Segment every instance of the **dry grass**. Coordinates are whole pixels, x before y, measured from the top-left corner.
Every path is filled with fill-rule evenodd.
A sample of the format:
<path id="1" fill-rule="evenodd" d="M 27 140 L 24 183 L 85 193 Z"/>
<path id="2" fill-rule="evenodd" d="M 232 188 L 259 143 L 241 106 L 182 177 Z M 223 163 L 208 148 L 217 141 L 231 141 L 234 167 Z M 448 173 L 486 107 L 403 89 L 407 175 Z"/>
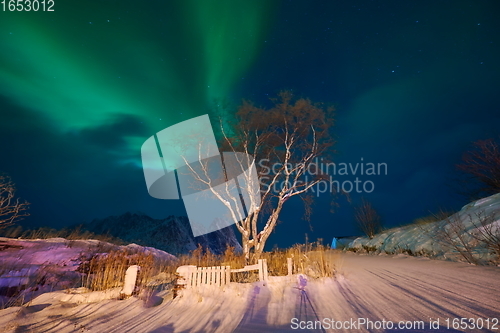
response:
<path id="1" fill-rule="evenodd" d="M 136 285 L 140 288 L 147 285 L 150 279 L 159 273 L 152 254 L 138 253 L 132 253 L 122 250 L 106 253 L 93 255 L 89 260 L 83 262 L 78 269 L 79 273 L 83 273 L 82 282 L 82 286 L 94 291 L 103 290 L 123 286 L 126 269 L 132 265 L 136 265 L 140 266 Z"/>
<path id="2" fill-rule="evenodd" d="M 330 249 L 322 244 L 321 239 L 316 242 L 309 244 L 297 244 L 286 250 L 276 250 L 269 252 L 263 254 L 263 258 L 268 259 L 268 267 L 270 275 L 283 276 L 288 274 L 287 258 L 292 258 L 293 266 L 293 274 L 302 273 L 314 278 L 334 276 L 334 272 L 335 266 L 327 252 Z"/>
<path id="3" fill-rule="evenodd" d="M 41 227 L 37 229 L 24 229 L 20 226 L 16 226 L 0 230 L 0 236 L 9 238 L 32 239 L 64 238 L 68 240 L 82 240 L 93 239 L 118 245 L 125 245 L 126 243 L 121 239 L 107 235 L 95 234 L 84 229 L 80 226 L 78 226 L 71 228 L 56 229 L 47 227 Z"/>
<path id="4" fill-rule="evenodd" d="M 413 221 L 414 224 L 423 225 L 444 220 L 448 218 L 456 212 L 440 208 L 437 212 L 435 212 L 423 217 L 418 218 Z"/>
<path id="5" fill-rule="evenodd" d="M 264 252 L 260 258 L 267 260 L 269 276 L 286 276 L 288 272 L 287 258 L 292 258 L 293 266 L 293 274 L 302 273 L 314 278 L 335 276 L 335 264 L 329 254 L 329 248 L 321 244 L 321 239 L 318 242 L 310 244 L 297 244 L 288 249 L 275 249 L 270 252 Z M 187 255 L 179 256 L 179 261 L 175 262 L 171 267 L 167 267 L 168 273 L 174 275 L 177 267 L 184 265 L 193 265 L 201 267 L 222 266 L 229 266 L 233 269 L 238 268 L 243 268 L 245 264 L 244 254 L 235 252 L 233 247 L 227 248 L 223 255 L 217 256 L 209 251 L 205 251 L 199 247 Z M 231 280 L 237 282 L 252 282 L 258 280 L 258 275 L 256 271 L 254 272 L 248 272 L 232 273 Z"/>

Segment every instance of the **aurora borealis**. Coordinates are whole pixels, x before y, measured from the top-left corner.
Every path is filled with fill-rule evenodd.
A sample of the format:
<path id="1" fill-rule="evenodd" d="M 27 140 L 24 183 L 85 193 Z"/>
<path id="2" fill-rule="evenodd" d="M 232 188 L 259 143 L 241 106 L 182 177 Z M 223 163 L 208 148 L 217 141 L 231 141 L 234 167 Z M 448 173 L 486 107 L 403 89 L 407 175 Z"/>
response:
<path id="1" fill-rule="evenodd" d="M 186 118 L 201 112 L 215 99 L 229 96 L 235 81 L 247 70 L 259 49 L 258 45 L 270 6 L 264 1 L 241 2 L 225 1 L 184 1 L 149 4 L 147 8 L 136 8 L 133 2 L 109 2 L 76 3 L 67 8 L 62 2 L 53 13 L 4 13 L 0 27 L 4 33 L 2 40 L 2 69 L 0 78 L 4 94 L 21 105 L 45 115 L 54 126 L 62 131 L 77 130 L 99 126 L 116 114 L 128 115 L 142 118 L 150 126 L 157 130 Z M 154 13 L 159 17 L 153 20 L 147 18 Z"/>
<path id="2" fill-rule="evenodd" d="M 338 143 L 336 161 L 357 163 L 363 157 L 365 161 L 388 163 L 389 175 L 376 177 L 376 190 L 368 197 L 381 212 L 389 225 L 401 224 L 442 206 L 458 208 L 465 203 L 448 186 L 461 153 L 472 141 L 499 136 L 500 22 L 496 19 L 500 7 L 496 1 L 319 1 L 228 1 L 203 0 L 134 2 L 133 1 L 56 1 L 54 12 L 0 12 L 0 171 L 8 173 L 18 185 L 19 195 L 31 202 L 32 216 L 24 221 L 27 225 L 61 226 L 130 211 L 142 211 L 154 217 L 183 213 L 178 205 L 149 197 L 145 188 L 140 162 L 140 146 L 151 134 L 174 124 L 206 113 L 215 101 L 226 99 L 238 104 L 243 97 L 265 105 L 280 89 L 291 89 L 297 94 L 319 102 L 334 103 L 337 110 L 335 133 Z M 283 246 L 303 240 L 305 231 L 313 238 L 352 234 L 352 208 L 342 201 L 338 213 L 330 214 L 326 198 L 318 198 L 311 231 L 292 208 L 281 219 L 291 219 L 293 235 L 279 234 L 279 225 L 271 241 Z"/>

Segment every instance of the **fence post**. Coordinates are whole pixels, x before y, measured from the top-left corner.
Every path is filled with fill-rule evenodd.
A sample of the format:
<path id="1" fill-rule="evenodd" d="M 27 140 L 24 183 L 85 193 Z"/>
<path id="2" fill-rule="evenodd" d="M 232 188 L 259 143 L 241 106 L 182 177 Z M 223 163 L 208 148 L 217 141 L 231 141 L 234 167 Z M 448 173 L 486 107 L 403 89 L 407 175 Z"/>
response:
<path id="1" fill-rule="evenodd" d="M 291 276 L 293 273 L 293 265 L 292 258 L 287 258 L 288 274 L 288 276 Z"/>
<path id="2" fill-rule="evenodd" d="M 268 274 L 267 259 L 263 259 L 263 277 L 265 282 L 269 281 L 268 280 Z"/>
<path id="3" fill-rule="evenodd" d="M 177 282 L 178 285 L 183 285 L 187 288 L 191 287 L 192 284 L 194 284 L 192 280 L 193 280 L 193 274 L 197 271 L 197 267 L 193 265 L 184 265 L 186 266 L 181 266 L 177 268 L 176 272 L 180 277 Z"/>
<path id="4" fill-rule="evenodd" d="M 135 288 L 136 281 L 137 277 L 137 274 L 139 267 L 138 265 L 133 265 L 129 267 L 128 267 L 125 274 L 125 279 L 124 286 L 121 292 L 121 294 L 122 294 L 126 296 L 131 296 Z"/>
<path id="5" fill-rule="evenodd" d="M 229 284 L 230 282 L 230 275 L 231 271 L 230 266 L 226 266 L 226 284 Z"/>

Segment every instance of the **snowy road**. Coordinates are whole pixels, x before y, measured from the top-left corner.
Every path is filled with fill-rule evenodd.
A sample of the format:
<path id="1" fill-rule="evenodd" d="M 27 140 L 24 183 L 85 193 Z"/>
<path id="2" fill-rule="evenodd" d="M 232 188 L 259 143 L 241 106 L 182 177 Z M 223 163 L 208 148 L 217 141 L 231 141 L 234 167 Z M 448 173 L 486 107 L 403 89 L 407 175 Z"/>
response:
<path id="1" fill-rule="evenodd" d="M 348 253 L 341 255 L 341 273 L 336 281 L 328 281 L 322 284 L 312 280 L 305 288 L 310 300 L 302 298 L 296 289 L 288 300 L 294 304 L 294 322 L 290 322 L 287 329 L 283 324 L 272 331 L 269 327 L 265 330 L 265 310 L 238 328 L 239 332 L 265 331 L 273 332 L 298 331 L 291 328 L 306 328 L 316 320 L 322 321 L 323 325 L 316 325 L 314 332 L 332 331 L 335 326 L 342 331 L 369 331 L 392 332 L 398 331 L 421 332 L 470 332 L 481 331 L 476 328 L 482 325 L 485 332 L 488 326 L 491 332 L 500 332 L 500 292 L 500 268 L 475 266 L 466 264 L 400 256 L 393 257 L 357 255 Z"/>
<path id="2" fill-rule="evenodd" d="M 360 318 L 366 318 L 374 322 L 384 320 L 393 322 L 394 326 L 381 331 L 396 331 L 401 320 L 409 327 L 413 326 L 413 331 L 427 331 L 432 332 L 441 331 L 452 332 L 454 318 L 456 331 L 477 331 L 469 329 L 462 330 L 458 325 L 467 326 L 459 323 L 460 318 L 472 319 L 466 328 L 471 328 L 473 321 L 482 318 L 486 327 L 486 319 L 490 318 L 489 327 L 500 333 L 500 324 L 492 325 L 491 318 L 500 318 L 500 268 L 475 266 L 465 264 L 410 257 L 367 256 L 351 254 L 343 254 L 342 276 L 336 281 L 326 286 L 311 284 L 309 288 L 309 294 L 318 311 L 319 318 L 332 318 L 343 321 Z M 432 320 L 434 329 L 430 329 L 430 320 Z M 439 325 L 435 322 L 439 318 Z M 422 328 L 421 321 L 425 324 Z"/>

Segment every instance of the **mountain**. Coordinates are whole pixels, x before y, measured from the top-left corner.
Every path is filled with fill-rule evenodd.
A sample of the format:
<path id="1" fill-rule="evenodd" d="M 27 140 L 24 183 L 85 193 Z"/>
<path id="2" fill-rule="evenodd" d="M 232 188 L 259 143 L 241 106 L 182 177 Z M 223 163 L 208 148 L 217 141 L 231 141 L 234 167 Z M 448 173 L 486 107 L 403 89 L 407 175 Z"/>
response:
<path id="1" fill-rule="evenodd" d="M 211 252 L 218 254 L 222 253 L 228 246 L 234 246 L 236 251 L 241 251 L 241 247 L 231 226 L 199 237 L 194 237 L 187 217 L 183 216 L 169 216 L 164 219 L 155 219 L 141 213 L 126 213 L 119 216 L 112 216 L 102 219 L 95 219 L 82 227 L 96 234 L 107 234 L 121 239 L 127 242 L 135 243 L 140 245 L 152 247 L 174 254 L 186 253 L 196 248 L 199 244 L 205 249 L 210 249 Z"/>

